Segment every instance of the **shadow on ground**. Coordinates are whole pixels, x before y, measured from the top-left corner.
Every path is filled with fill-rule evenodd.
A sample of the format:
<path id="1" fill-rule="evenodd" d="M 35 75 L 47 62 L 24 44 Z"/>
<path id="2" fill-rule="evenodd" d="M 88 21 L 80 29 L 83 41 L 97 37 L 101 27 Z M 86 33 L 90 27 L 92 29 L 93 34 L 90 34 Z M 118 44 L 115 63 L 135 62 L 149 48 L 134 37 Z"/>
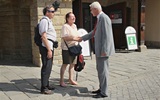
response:
<path id="1" fill-rule="evenodd" d="M 20 66 L 33 67 L 38 67 L 32 63 L 33 62 L 27 61 L 14 60 L 10 61 L 12 60 L 1 60 L 0 63 L 0 65 L 13 66 Z"/>
<path id="2" fill-rule="evenodd" d="M 13 92 L 11 91 L 18 92 L 16 93 L 22 92 L 29 96 L 30 98 L 30 95 L 36 95 L 34 96 L 41 95 L 40 90 L 40 88 L 41 84 L 40 79 L 32 78 L 30 79 L 11 80 L 10 82 L 0 82 L 0 90 L 4 92 Z M 87 87 L 83 87 L 77 86 L 69 85 L 69 83 L 66 84 L 69 86 L 65 87 L 61 87 L 59 84 L 59 79 L 57 78 L 55 79 L 51 79 L 50 81 L 50 85 L 56 88 L 55 89 L 54 91 L 53 89 L 54 94 L 61 94 L 63 96 L 69 95 L 72 96 L 77 96 L 78 93 L 80 97 L 81 96 L 87 96 L 86 94 L 84 95 L 81 94 L 85 93 L 89 92 L 88 91 Z M 65 81 L 67 82 L 67 78 Z"/>

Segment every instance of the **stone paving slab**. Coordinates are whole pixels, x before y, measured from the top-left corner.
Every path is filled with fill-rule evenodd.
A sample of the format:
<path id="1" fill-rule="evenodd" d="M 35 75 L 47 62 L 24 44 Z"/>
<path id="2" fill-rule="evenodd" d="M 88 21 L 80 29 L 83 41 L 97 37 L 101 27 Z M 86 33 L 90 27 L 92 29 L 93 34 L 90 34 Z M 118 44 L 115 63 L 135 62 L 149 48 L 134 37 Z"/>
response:
<path id="1" fill-rule="evenodd" d="M 98 80 L 94 55 L 92 55 L 92 59 L 86 57 L 86 64 L 85 68 L 82 72 L 78 73 L 78 85 L 76 86 L 69 85 L 68 80 L 68 74 L 67 69 L 65 75 L 65 81 L 69 86 L 65 88 L 59 86 L 59 77 L 60 65 L 54 65 L 52 71 L 50 79 L 50 84 L 55 87 L 54 94 L 50 95 L 46 95 L 40 94 L 40 68 L 34 66 L 29 64 L 4 64 L 0 65 L 0 98 L 3 100 L 97 100 L 92 98 L 92 94 L 89 92 L 98 88 Z M 160 100 L 160 49 L 149 49 L 143 52 L 135 52 L 131 51 L 126 53 L 122 52 L 118 52 L 114 55 L 110 57 L 109 62 L 110 66 L 109 70 L 110 74 L 109 79 L 109 97 L 102 99 L 98 100 Z"/>

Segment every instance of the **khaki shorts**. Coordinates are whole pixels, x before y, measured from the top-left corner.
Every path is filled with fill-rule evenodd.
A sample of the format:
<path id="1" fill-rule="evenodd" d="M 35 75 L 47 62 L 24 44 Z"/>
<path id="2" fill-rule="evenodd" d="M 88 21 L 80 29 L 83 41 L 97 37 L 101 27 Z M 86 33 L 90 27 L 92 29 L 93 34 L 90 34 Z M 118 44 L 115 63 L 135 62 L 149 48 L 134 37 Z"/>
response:
<path id="1" fill-rule="evenodd" d="M 63 64 L 76 64 L 77 62 L 77 56 L 71 56 L 68 51 L 69 50 L 62 50 L 62 56 Z"/>

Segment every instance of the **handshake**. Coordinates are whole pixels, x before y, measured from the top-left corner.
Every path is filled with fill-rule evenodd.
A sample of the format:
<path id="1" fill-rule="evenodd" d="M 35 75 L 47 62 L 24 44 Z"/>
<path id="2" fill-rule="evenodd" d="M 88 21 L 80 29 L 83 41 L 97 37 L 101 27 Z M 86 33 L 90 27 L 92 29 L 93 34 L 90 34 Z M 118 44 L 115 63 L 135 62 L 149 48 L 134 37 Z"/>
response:
<path id="1" fill-rule="evenodd" d="M 81 42 L 82 41 L 82 37 L 73 37 L 73 41 L 76 41 Z"/>

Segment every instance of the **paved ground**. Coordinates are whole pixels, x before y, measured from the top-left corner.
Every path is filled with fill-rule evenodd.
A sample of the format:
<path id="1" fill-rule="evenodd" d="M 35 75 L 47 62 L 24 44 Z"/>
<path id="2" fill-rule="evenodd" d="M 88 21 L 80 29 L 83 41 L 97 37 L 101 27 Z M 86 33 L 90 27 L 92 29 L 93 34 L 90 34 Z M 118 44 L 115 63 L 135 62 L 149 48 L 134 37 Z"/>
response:
<path id="1" fill-rule="evenodd" d="M 40 94 L 39 90 L 40 86 L 40 68 L 35 67 L 34 65 L 28 64 L 0 64 L 0 100 L 94 100 L 90 91 L 98 88 L 98 84 L 97 73 L 95 67 L 95 60 L 93 55 L 93 58 L 87 57 L 85 69 L 79 73 L 78 82 L 79 84 L 76 86 L 72 86 L 68 84 L 68 87 L 64 88 L 59 86 L 59 75 L 60 65 L 54 65 L 53 67 L 52 74 L 50 79 L 51 85 L 55 86 L 56 90 L 54 90 L 54 94 L 50 95 L 46 95 Z M 160 100 L 160 49 L 148 49 L 143 52 L 118 52 L 109 59 L 110 64 L 109 91 L 109 97 L 100 100 Z M 67 83 L 68 73 L 66 70 L 65 77 Z"/>

